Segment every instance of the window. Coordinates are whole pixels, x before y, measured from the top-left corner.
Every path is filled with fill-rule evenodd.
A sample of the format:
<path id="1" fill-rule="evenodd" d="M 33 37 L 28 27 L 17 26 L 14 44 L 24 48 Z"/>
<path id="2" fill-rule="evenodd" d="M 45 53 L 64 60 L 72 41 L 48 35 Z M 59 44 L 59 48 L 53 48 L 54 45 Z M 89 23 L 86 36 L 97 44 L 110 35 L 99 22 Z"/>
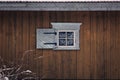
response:
<path id="1" fill-rule="evenodd" d="M 37 49 L 44 49 L 42 48 L 46 49 L 61 50 L 78 50 L 80 49 L 79 44 L 80 46 L 79 32 L 81 23 L 51 23 L 52 25 L 52 29 L 37 29 L 37 40 L 36 38 L 37 42 Z"/>
<path id="2" fill-rule="evenodd" d="M 75 35 L 74 31 L 69 31 L 65 30 L 67 31 L 59 31 L 58 34 L 58 42 L 57 40 L 59 48 L 60 46 L 63 47 L 71 47 L 75 46 L 75 38 L 74 33 Z"/>
<path id="3" fill-rule="evenodd" d="M 80 49 L 79 45 L 80 45 L 79 41 L 80 43 L 79 36 L 79 32 L 81 23 L 51 23 L 53 28 L 53 30 L 54 28 L 57 33 L 56 38 L 55 36 L 56 42 L 57 45 L 54 47 L 54 50 L 79 50 Z"/>

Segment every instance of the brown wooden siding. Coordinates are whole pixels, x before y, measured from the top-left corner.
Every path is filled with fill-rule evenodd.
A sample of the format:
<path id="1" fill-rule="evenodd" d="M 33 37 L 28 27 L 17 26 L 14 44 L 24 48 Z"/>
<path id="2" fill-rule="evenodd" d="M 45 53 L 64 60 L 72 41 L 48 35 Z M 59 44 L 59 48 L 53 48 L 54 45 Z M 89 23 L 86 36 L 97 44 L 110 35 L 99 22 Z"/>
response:
<path id="1" fill-rule="evenodd" d="M 21 62 L 20 63 L 21 58 L 25 51 L 31 50 L 35 50 L 34 51 L 25 55 L 24 64 L 23 69 L 29 69 L 35 72 L 45 78 L 66 79 L 64 78 L 71 79 L 120 79 L 120 26 L 120 12 L 89 12 L 36 12 L 17 12 L 3 11 L 1 12 L 0 13 L 0 56 L 5 60 L 5 64 L 11 65 L 12 61 L 15 64 L 20 64 Z M 80 29 L 80 50 L 69 51 L 65 51 L 43 50 L 45 49 L 41 50 L 36 49 L 36 29 L 39 28 L 51 28 L 51 22 L 78 22 L 82 23 L 82 25 Z M 44 56 L 41 58 L 37 58 L 41 56 Z"/>

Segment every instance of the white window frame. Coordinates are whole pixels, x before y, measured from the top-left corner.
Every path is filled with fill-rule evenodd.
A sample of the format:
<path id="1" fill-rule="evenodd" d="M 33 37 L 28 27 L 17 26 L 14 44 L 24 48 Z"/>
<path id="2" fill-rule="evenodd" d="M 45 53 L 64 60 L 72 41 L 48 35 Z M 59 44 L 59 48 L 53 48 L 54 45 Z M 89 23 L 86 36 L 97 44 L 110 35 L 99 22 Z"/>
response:
<path id="1" fill-rule="evenodd" d="M 57 33 L 57 39 L 56 37 L 57 41 L 57 47 L 63 48 L 67 48 L 74 47 L 76 46 L 75 39 L 75 30 L 58 30 Z M 74 33 L 74 37 L 70 39 L 73 39 L 74 41 L 74 45 L 72 46 L 66 46 L 68 45 L 64 46 L 59 46 L 59 38 L 60 40 L 59 36 L 59 32 L 73 32 Z M 63 39 L 64 39 L 64 38 L 63 37 Z M 67 45 L 67 42 L 66 43 Z"/>
<path id="2" fill-rule="evenodd" d="M 52 26 L 55 31 L 56 33 L 57 31 L 57 34 L 55 38 L 57 45 L 52 49 L 57 50 L 79 50 L 80 48 L 80 40 L 79 36 L 80 32 L 78 31 L 80 31 L 80 27 L 82 23 L 71 23 L 57 22 L 52 22 L 52 24 L 51 22 Z M 74 32 L 74 46 L 59 46 L 59 32 Z"/>

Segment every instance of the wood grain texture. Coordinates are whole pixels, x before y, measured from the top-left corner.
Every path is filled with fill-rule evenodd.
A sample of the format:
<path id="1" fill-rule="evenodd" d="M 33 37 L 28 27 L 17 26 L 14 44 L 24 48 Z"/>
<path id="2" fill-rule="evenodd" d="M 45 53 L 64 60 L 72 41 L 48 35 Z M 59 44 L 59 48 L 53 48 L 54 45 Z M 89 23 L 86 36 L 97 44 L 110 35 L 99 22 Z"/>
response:
<path id="1" fill-rule="evenodd" d="M 43 64 L 42 66 L 43 62 L 43 58 L 38 58 L 42 56 L 43 56 L 43 50 L 42 49 L 40 50 L 36 50 L 35 48 L 35 55 L 36 61 L 34 65 L 36 65 L 36 69 L 35 70 L 39 76 L 43 77 L 43 73 L 44 75 L 42 68 L 43 70 Z M 32 27 L 35 27 L 35 35 L 33 32 L 33 34 L 35 37 L 35 41 L 34 44 L 36 49 L 36 29 L 39 28 L 43 28 L 43 23 L 42 25 L 43 21 L 43 13 L 41 12 L 31 12 L 34 14 L 30 16 L 34 16 L 35 18 L 35 20 L 33 24 L 35 25 Z M 32 18 L 31 19 L 33 22 Z"/>
<path id="2" fill-rule="evenodd" d="M 110 70 L 111 71 L 110 67 L 111 69 L 111 54 L 110 56 L 111 52 L 110 50 L 111 50 L 110 46 L 111 48 L 110 44 L 111 45 L 110 43 L 111 39 L 112 38 L 110 34 L 111 33 L 110 30 L 110 26 L 111 28 L 110 24 L 111 26 L 110 17 L 110 13 L 108 12 L 106 12 L 106 13 L 105 17 L 106 15 L 105 20 L 106 23 L 104 29 L 105 31 L 104 36 L 104 40 L 106 40 L 105 43 L 106 41 L 105 48 L 106 50 L 105 51 L 106 55 L 105 53 L 105 65 L 106 63 L 105 68 L 105 76 L 106 74 L 105 78 L 109 78 L 110 80 L 111 76 L 110 74 L 111 74 Z"/>
<path id="3" fill-rule="evenodd" d="M 31 51 L 33 52 L 28 52 L 25 56 L 25 58 L 23 62 L 24 63 L 23 70 L 29 69 L 37 73 L 37 75 L 43 77 L 41 78 L 50 79 L 120 79 L 120 65 L 119 61 L 120 55 L 120 11 L 114 11 L 94 12 L 96 11 L 91 12 L 81 11 L 82 12 L 72 11 L 74 12 L 69 11 L 63 12 L 65 11 L 50 11 L 52 12 L 46 11 L 41 12 L 37 11 L 30 11 L 26 12 L 18 11 L 20 12 L 8 11 L 1 11 L 0 14 L 0 55 L 4 60 L 5 64 L 10 65 L 13 63 L 16 65 L 21 63 L 21 58 L 25 51 L 33 50 Z M 36 49 L 36 29 L 39 28 L 51 28 L 51 22 L 75 22 L 82 23 L 80 30 L 80 50 L 66 51 L 65 49 L 64 51 L 56 50 Z M 0 67 L 2 63 L 0 61 Z"/>
<path id="4" fill-rule="evenodd" d="M 3 45 L 2 41 L 3 43 L 3 16 L 1 15 L 3 15 L 1 11 L 0 13 L 0 50 L 1 56 L 2 58 L 3 49 L 2 45 L 3 47 Z M 2 61 L 0 59 L 0 64 L 2 64 Z"/>

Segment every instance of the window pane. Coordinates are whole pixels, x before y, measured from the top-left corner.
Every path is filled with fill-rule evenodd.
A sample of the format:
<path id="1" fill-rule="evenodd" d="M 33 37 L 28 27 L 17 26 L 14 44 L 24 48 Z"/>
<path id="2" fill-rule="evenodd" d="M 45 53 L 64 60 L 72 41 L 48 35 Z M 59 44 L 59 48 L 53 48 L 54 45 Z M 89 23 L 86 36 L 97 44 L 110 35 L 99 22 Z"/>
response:
<path id="1" fill-rule="evenodd" d="M 74 40 L 72 39 L 67 39 L 67 46 L 73 46 L 74 44 Z"/>
<path id="2" fill-rule="evenodd" d="M 66 38 L 66 32 L 59 32 L 59 38 Z"/>
<path id="3" fill-rule="evenodd" d="M 59 46 L 66 46 L 66 39 L 59 39 Z"/>
<path id="4" fill-rule="evenodd" d="M 74 32 L 67 32 L 67 38 L 74 38 Z"/>

